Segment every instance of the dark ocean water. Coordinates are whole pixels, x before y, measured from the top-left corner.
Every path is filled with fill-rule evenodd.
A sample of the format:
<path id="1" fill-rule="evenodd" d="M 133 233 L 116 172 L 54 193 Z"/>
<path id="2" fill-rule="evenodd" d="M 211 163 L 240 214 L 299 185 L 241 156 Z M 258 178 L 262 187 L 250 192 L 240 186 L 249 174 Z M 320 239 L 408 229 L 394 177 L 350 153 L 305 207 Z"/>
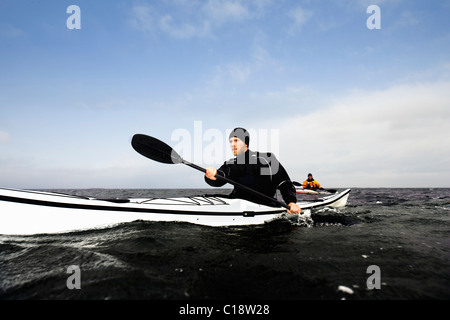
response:
<path id="1" fill-rule="evenodd" d="M 316 300 L 431 299 L 450 300 L 450 189 L 353 189 L 345 208 L 313 212 L 314 223 L 308 226 L 286 220 L 277 221 L 261 226 L 222 228 L 201 226 L 184 223 L 135 222 L 104 229 L 62 234 L 30 236 L 0 236 L 0 299 L 94 299 L 99 300 L 122 299 L 191 300 L 290 300 L 309 299 Z M 66 193 L 104 197 L 163 197 L 205 194 L 204 190 L 126 190 L 91 189 L 87 190 L 52 190 Z M 68 282 L 76 284 L 78 279 L 80 288 L 68 289 Z M 77 266 L 79 271 L 67 270 L 70 266 Z M 227 194 L 230 190 L 218 190 Z"/>

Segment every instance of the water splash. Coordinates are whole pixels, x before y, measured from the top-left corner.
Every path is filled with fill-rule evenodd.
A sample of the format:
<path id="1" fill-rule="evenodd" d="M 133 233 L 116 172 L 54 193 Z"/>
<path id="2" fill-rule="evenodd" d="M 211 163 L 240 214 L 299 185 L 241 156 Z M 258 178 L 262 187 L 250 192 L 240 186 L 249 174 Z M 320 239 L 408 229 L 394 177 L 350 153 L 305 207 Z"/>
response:
<path id="1" fill-rule="evenodd" d="M 313 227 L 314 223 L 313 219 L 311 217 L 311 210 L 304 210 L 302 213 L 297 216 L 297 221 L 293 223 L 298 226 L 307 227 Z"/>

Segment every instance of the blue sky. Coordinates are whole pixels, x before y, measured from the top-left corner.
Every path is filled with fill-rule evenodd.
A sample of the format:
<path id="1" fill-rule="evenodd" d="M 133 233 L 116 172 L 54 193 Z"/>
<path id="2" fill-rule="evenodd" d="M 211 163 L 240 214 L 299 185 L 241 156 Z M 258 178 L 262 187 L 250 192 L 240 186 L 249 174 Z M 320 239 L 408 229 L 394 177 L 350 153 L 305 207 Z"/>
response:
<path id="1" fill-rule="evenodd" d="M 206 187 L 201 173 L 182 165 L 173 166 L 156 163 L 137 154 L 129 143 L 134 133 L 142 133 L 154 136 L 175 147 L 186 160 L 199 160 L 199 165 L 218 167 L 230 155 L 226 137 L 230 129 L 241 125 L 252 131 L 251 149 L 275 152 L 294 180 L 303 181 L 309 171 L 326 187 L 450 187 L 450 21 L 450 1 L 398 0 L 385 1 L 347 0 L 286 1 L 264 0 L 194 0 L 128 1 L 78 0 L 64 1 L 0 0 L 0 187 L 23 188 L 199 188 Z M 66 12 L 70 4 L 80 7 L 81 29 L 68 29 L 66 23 L 72 14 Z M 369 29 L 366 24 L 372 13 L 366 13 L 370 4 L 380 7 L 380 29 Z"/>

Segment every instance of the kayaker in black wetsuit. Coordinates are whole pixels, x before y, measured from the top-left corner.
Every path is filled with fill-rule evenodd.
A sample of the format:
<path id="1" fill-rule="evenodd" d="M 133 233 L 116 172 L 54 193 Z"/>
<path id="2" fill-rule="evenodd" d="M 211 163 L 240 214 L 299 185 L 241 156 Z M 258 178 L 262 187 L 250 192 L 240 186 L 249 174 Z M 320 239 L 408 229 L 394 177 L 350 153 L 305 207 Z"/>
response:
<path id="1" fill-rule="evenodd" d="M 270 197 L 274 197 L 277 189 L 279 189 L 284 201 L 290 208 L 289 213 L 300 213 L 301 209 L 296 203 L 297 201 L 295 188 L 286 171 L 273 154 L 255 152 L 248 149 L 250 137 L 248 132 L 242 128 L 235 128 L 229 136 L 230 146 L 235 157 L 227 161 L 217 170 L 211 167 L 206 169 L 205 180 L 209 185 L 216 187 L 223 186 L 227 182 L 214 177 L 218 174 L 251 188 Z M 235 187 L 230 196 L 249 200 L 253 202 L 271 205 L 266 201 L 240 188 Z"/>

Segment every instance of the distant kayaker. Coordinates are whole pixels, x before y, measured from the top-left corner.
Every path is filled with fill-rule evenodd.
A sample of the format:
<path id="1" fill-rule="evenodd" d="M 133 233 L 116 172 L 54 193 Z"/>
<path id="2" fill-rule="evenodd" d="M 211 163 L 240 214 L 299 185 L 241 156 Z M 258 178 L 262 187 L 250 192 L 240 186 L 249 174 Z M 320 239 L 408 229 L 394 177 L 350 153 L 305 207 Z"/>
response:
<path id="1" fill-rule="evenodd" d="M 235 128 L 229 135 L 230 146 L 235 157 L 227 161 L 218 169 L 210 167 L 206 169 L 205 180 L 208 184 L 214 187 L 220 187 L 226 184 L 226 181 L 216 179 L 216 176 L 218 174 L 264 194 L 270 197 L 274 197 L 277 189 L 280 190 L 283 200 L 290 208 L 289 213 L 301 213 L 300 207 L 296 204 L 297 200 L 295 188 L 286 171 L 273 154 L 256 152 L 249 150 L 250 134 L 243 128 Z M 230 196 L 249 200 L 258 203 L 267 204 L 264 200 L 240 188 L 235 187 Z"/>
<path id="2" fill-rule="evenodd" d="M 314 179 L 312 174 L 310 173 L 309 173 L 307 178 L 308 179 L 303 182 L 303 189 L 307 189 L 316 190 L 320 189 L 321 190 L 323 189 L 319 183 Z"/>

